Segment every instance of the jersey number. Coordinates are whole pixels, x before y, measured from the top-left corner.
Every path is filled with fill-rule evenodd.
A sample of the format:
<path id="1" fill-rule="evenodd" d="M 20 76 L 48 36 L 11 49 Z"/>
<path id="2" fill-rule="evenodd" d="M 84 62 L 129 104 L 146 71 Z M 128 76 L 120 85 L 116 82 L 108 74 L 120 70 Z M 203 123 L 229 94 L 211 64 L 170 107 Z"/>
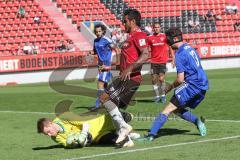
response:
<path id="1" fill-rule="evenodd" d="M 199 67 L 200 64 L 197 56 L 195 51 L 193 50 L 189 52 L 191 53 L 190 54 L 193 58 L 197 66 Z"/>

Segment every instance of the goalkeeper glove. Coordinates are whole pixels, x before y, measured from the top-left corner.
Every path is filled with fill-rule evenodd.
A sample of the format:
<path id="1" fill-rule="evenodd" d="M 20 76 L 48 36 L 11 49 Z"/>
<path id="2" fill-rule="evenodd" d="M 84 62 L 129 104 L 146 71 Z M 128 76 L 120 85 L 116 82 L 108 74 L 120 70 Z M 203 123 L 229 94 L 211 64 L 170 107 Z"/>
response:
<path id="1" fill-rule="evenodd" d="M 88 138 L 88 133 L 83 131 L 78 135 L 78 139 L 77 140 L 79 145 L 82 147 L 86 146 L 86 145 L 88 141 L 87 136 Z"/>
<path id="2" fill-rule="evenodd" d="M 81 144 L 79 145 L 83 147 L 86 146 L 86 145 L 88 141 L 88 135 L 89 125 L 86 123 L 84 123 L 82 127 L 82 131 L 81 132 L 78 136 L 78 143 Z"/>
<path id="3" fill-rule="evenodd" d="M 78 135 L 79 134 L 73 133 L 72 133 L 68 135 L 66 141 L 67 146 L 71 146 L 76 144 L 77 143 Z"/>
<path id="4" fill-rule="evenodd" d="M 88 142 L 88 138 L 86 137 L 88 137 L 88 133 L 83 131 L 84 132 L 78 133 L 73 133 L 69 134 L 67 138 L 66 143 L 68 147 L 78 147 L 76 146 L 80 147 L 78 146 L 82 147 L 86 146 L 87 142 Z"/>

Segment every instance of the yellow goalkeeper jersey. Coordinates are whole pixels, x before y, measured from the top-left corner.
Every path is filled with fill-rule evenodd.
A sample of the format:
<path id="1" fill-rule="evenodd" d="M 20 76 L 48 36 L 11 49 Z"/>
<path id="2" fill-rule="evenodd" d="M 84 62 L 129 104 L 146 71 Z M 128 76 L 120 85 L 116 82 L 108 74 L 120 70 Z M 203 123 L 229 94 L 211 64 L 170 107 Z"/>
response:
<path id="1" fill-rule="evenodd" d="M 92 141 L 93 143 L 97 143 L 100 139 L 103 136 L 115 130 L 115 128 L 111 119 L 110 115 L 104 113 L 90 112 L 82 115 L 78 115 L 71 112 L 67 112 L 62 115 L 61 116 L 54 119 L 53 122 L 59 125 L 62 129 L 62 131 L 58 133 L 56 137 L 52 137 L 53 140 L 62 145 L 66 147 L 67 145 L 66 141 L 69 134 L 76 133 L 80 133 L 82 129 L 83 124 L 88 124 L 89 126 L 89 132 L 92 136 Z"/>

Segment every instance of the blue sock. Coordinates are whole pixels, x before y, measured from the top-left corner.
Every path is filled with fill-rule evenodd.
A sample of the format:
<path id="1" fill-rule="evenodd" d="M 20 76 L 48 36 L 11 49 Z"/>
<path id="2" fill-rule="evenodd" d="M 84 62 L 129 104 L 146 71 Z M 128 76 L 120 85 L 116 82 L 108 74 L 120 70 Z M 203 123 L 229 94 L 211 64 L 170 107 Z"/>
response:
<path id="1" fill-rule="evenodd" d="M 101 103 L 100 102 L 99 97 L 103 92 L 104 94 L 104 89 L 98 89 L 97 97 L 95 105 L 97 109 L 98 108 L 99 108 Z"/>
<path id="2" fill-rule="evenodd" d="M 198 119 L 199 118 L 188 110 L 184 109 L 180 112 L 179 111 L 179 116 L 185 120 L 192 123 L 196 124 Z"/>
<path id="3" fill-rule="evenodd" d="M 159 131 L 162 126 L 164 125 L 167 120 L 168 116 L 164 114 L 160 113 L 156 118 L 153 124 L 152 125 L 151 129 L 149 134 L 156 136 L 158 131 Z"/>

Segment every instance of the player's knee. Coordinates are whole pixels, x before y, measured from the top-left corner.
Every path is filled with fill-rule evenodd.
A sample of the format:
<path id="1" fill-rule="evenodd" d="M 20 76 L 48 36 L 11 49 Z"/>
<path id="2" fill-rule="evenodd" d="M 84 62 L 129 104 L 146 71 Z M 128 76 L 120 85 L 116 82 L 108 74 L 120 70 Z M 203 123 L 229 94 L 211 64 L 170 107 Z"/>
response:
<path id="1" fill-rule="evenodd" d="M 167 116 L 168 116 L 172 113 L 165 110 L 161 112 L 163 114 Z"/>
<path id="2" fill-rule="evenodd" d="M 165 74 L 163 73 L 162 72 L 159 76 L 159 80 L 161 83 L 164 82 L 165 78 Z"/>
<path id="3" fill-rule="evenodd" d="M 164 108 L 164 111 L 163 109 L 162 114 L 164 114 L 168 116 L 169 115 L 173 112 L 178 109 L 174 104 L 170 103 Z"/>
<path id="4" fill-rule="evenodd" d="M 105 83 L 101 81 L 98 81 L 98 89 L 104 89 L 105 88 L 104 84 L 105 86 Z"/>
<path id="5" fill-rule="evenodd" d="M 109 95 L 106 93 L 102 93 L 104 94 L 101 94 L 99 99 L 101 103 L 104 103 L 109 100 Z"/>
<path id="6" fill-rule="evenodd" d="M 158 75 L 154 74 L 153 76 L 152 74 L 152 80 L 153 84 L 157 84 L 158 82 Z"/>

